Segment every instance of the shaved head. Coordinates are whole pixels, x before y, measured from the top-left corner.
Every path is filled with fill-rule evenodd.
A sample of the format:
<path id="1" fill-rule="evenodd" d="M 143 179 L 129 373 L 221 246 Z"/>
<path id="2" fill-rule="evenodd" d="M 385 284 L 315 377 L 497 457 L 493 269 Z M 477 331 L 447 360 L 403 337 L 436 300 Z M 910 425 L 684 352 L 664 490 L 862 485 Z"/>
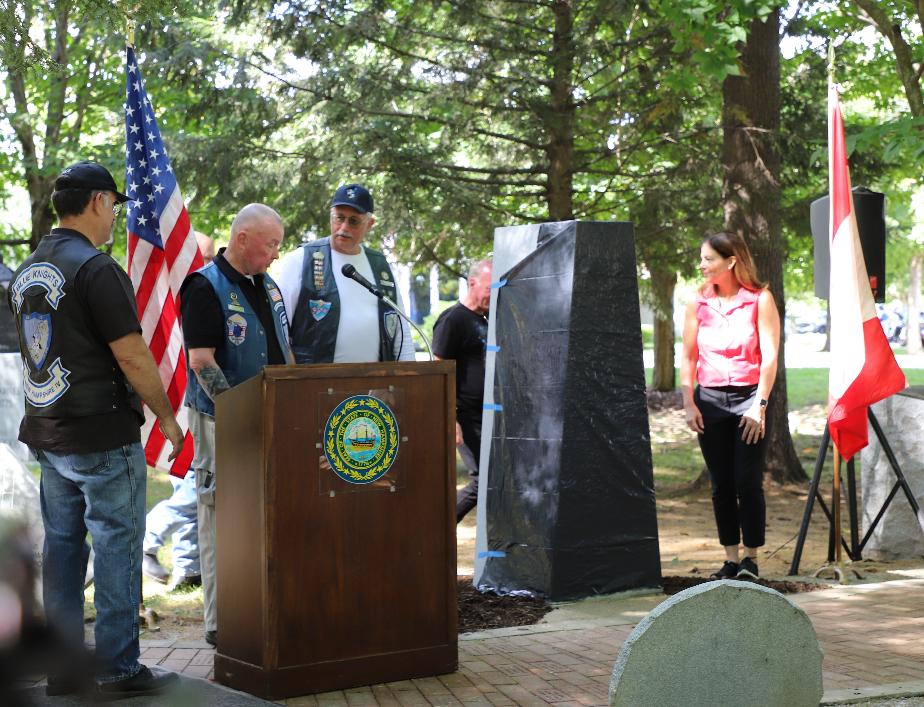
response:
<path id="1" fill-rule="evenodd" d="M 263 204 L 253 203 L 242 208 L 232 222 L 230 242 L 225 252 L 225 259 L 237 270 L 246 275 L 252 275 L 264 273 L 272 262 L 278 257 L 278 250 L 284 238 L 284 224 L 278 213 L 270 207 Z"/>
<path id="2" fill-rule="evenodd" d="M 247 230 L 257 225 L 273 224 L 274 225 L 283 226 L 283 221 L 279 214 L 273 209 L 265 204 L 255 203 L 251 203 L 242 208 L 235 217 L 231 226 L 231 239 L 234 240 L 239 233 Z"/>

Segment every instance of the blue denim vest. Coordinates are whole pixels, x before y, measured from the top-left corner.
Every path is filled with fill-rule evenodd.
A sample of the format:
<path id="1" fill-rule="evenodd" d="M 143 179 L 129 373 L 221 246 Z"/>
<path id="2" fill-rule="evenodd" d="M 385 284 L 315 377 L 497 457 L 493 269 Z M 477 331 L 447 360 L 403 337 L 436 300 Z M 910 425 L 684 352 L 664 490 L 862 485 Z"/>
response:
<path id="1" fill-rule="evenodd" d="M 291 328 L 292 348 L 297 364 L 333 362 L 341 309 L 339 294 L 332 269 L 330 238 L 326 237 L 302 246 L 303 260 L 301 287 L 295 309 L 291 314 Z M 379 335 L 379 361 L 395 361 L 397 356 L 393 346 L 401 323 L 396 314 L 379 299 L 378 305 Z M 365 252 L 373 271 L 376 284 L 390 299 L 397 302 L 397 291 L 394 276 L 382 252 L 365 247 Z"/>
<path id="2" fill-rule="evenodd" d="M 196 272 L 210 282 L 221 304 L 225 319 L 226 336 L 222 346 L 216 348 L 215 359 L 229 385 L 233 387 L 254 376 L 267 364 L 267 335 L 258 317 L 241 289 L 225 277 L 215 263 L 211 262 Z M 263 283 L 273 316 L 274 332 L 283 354 L 287 359 L 290 351 L 288 340 L 288 323 L 280 291 L 268 274 L 263 274 Z M 194 372 L 189 368 L 185 404 L 207 415 L 214 417 L 215 411 L 213 402 L 201 387 Z"/>

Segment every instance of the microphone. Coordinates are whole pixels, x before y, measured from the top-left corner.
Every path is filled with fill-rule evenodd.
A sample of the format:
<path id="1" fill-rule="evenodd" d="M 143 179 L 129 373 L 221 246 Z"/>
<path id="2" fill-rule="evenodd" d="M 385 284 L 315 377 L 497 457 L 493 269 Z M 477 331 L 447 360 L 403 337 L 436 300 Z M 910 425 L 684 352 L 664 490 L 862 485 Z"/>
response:
<path id="1" fill-rule="evenodd" d="M 383 293 L 374 285 L 367 280 L 363 275 L 359 273 L 353 265 L 348 263 L 344 265 L 341 270 L 342 274 L 348 278 L 352 279 L 370 292 L 379 299 L 383 299 Z"/>

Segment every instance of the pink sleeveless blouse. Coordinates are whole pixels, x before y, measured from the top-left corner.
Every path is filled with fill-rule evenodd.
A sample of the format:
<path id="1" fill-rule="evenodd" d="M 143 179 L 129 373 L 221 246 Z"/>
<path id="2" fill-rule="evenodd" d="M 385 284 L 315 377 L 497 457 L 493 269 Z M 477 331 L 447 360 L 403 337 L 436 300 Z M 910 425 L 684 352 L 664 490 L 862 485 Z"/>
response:
<path id="1" fill-rule="evenodd" d="M 761 291 L 748 289 L 742 286 L 725 311 L 720 310 L 718 299 L 711 288 L 704 293 L 698 294 L 695 302 L 698 325 L 697 343 L 698 349 L 697 381 L 700 385 L 706 387 L 741 386 L 756 385 L 759 380 L 761 358 L 758 328 L 758 302 Z"/>

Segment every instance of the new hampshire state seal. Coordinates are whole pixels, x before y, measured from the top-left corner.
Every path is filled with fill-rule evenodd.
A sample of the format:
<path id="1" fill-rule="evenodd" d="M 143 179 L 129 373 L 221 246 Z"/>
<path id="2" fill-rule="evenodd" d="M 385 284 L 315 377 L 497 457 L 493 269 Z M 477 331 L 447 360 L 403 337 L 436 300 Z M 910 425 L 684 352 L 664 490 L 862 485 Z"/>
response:
<path id="1" fill-rule="evenodd" d="M 324 430 L 324 444 L 325 456 L 336 474 L 348 483 L 363 484 L 374 482 L 388 472 L 396 460 L 399 444 L 399 433 L 394 414 L 382 400 L 369 395 L 356 395 L 343 400 L 333 411 L 329 417 Z"/>

